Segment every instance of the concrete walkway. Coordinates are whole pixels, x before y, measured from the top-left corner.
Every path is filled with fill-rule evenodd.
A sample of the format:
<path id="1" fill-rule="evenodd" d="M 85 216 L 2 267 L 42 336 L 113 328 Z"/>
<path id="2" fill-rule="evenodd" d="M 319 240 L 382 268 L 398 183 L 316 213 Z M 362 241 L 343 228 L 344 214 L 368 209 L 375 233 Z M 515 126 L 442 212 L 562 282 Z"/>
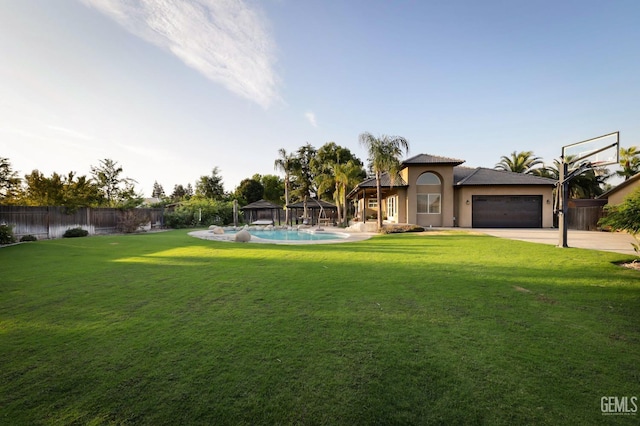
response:
<path id="1" fill-rule="evenodd" d="M 607 251 L 632 255 L 637 255 L 630 244 L 635 242 L 634 238 L 628 234 L 624 233 L 618 233 L 591 231 L 568 230 L 567 243 L 568 247 Z M 479 229 L 475 228 L 472 230 L 497 237 L 539 243 L 548 244 L 558 246 L 560 235 L 558 229 Z"/>

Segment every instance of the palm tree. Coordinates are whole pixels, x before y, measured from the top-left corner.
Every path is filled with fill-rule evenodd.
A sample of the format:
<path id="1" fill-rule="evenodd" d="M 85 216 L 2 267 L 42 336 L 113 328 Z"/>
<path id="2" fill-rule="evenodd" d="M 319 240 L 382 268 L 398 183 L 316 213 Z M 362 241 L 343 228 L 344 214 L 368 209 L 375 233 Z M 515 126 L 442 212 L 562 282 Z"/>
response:
<path id="1" fill-rule="evenodd" d="M 337 204 L 342 203 L 343 209 L 342 220 L 342 224 L 346 226 L 347 222 L 347 192 L 351 189 L 359 182 L 363 171 L 361 166 L 350 159 L 346 164 L 337 164 L 334 168 L 334 172 L 336 184 L 336 192 L 335 196 L 339 200 Z"/>
<path id="2" fill-rule="evenodd" d="M 279 158 L 275 160 L 274 165 L 274 169 L 281 171 L 285 174 L 284 184 L 285 186 L 285 223 L 289 223 L 289 209 L 286 207 L 289 203 L 290 176 L 295 166 L 295 159 L 292 154 L 288 154 L 284 148 L 278 149 Z"/>
<path id="3" fill-rule="evenodd" d="M 381 180 L 382 173 L 388 173 L 393 186 L 400 170 L 400 159 L 404 151 L 405 155 L 409 150 L 409 143 L 405 138 L 398 136 L 391 136 L 383 135 L 378 138 L 374 137 L 371 133 L 365 132 L 359 135 L 359 143 L 366 148 L 368 152 L 368 159 L 370 168 L 375 175 L 376 181 L 376 191 L 378 203 L 378 211 L 377 220 L 379 229 L 382 228 Z"/>
<path id="4" fill-rule="evenodd" d="M 532 173 L 532 167 L 543 164 L 541 158 L 534 156 L 533 151 L 526 151 L 518 152 L 514 151 L 508 156 L 501 156 L 501 160 L 495 165 L 494 169 L 498 170 L 515 172 L 518 173 Z"/>
<path id="5" fill-rule="evenodd" d="M 631 177 L 640 172 L 640 152 L 637 146 L 632 146 L 628 148 L 620 148 L 620 165 L 623 169 L 616 172 L 617 175 L 623 177 L 625 181 Z"/>
<path id="6" fill-rule="evenodd" d="M 352 160 L 350 160 L 346 163 L 335 162 L 325 163 L 326 172 L 316 176 L 315 180 L 318 187 L 318 193 L 322 194 L 330 190 L 337 209 L 337 223 L 342 224 L 346 223 L 347 211 L 346 195 L 349 189 L 356 185 L 361 179 L 363 170 L 361 166 Z"/>
<path id="7" fill-rule="evenodd" d="M 569 198 L 594 198 L 603 193 L 603 185 L 605 180 L 609 177 L 607 169 L 603 168 L 589 168 L 571 179 L 569 183 Z M 559 171 L 563 164 L 557 159 L 555 159 L 552 166 L 534 169 L 531 173 L 538 176 L 559 180 Z M 573 156 L 568 156 L 566 159 L 570 164 Z M 570 166 L 569 173 L 579 165 Z"/>

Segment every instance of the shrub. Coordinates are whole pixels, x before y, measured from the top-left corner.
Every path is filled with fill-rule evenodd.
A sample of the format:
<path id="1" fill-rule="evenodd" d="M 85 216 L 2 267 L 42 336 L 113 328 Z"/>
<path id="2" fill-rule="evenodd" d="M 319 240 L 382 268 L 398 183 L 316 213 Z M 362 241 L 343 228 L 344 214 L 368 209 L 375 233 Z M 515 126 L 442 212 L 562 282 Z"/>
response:
<path id="1" fill-rule="evenodd" d="M 63 235 L 63 238 L 67 238 L 84 237 L 88 236 L 88 231 L 81 228 L 70 228 L 72 229 L 68 229 Z"/>
<path id="2" fill-rule="evenodd" d="M 196 226 L 225 225 L 233 223 L 233 203 L 200 198 L 193 198 L 183 203 L 172 212 L 166 212 L 164 216 L 166 226 L 174 229 L 196 227 Z"/>
<path id="3" fill-rule="evenodd" d="M 606 206 L 605 209 L 606 216 L 600 219 L 598 224 L 602 226 L 609 227 L 615 231 L 623 230 L 627 232 L 635 238 L 636 242 L 631 244 L 638 257 L 640 258 L 640 190 L 636 190 L 625 198 L 621 204 L 617 205 Z"/>
<path id="4" fill-rule="evenodd" d="M 0 224 L 0 245 L 11 244 L 16 242 L 13 232 L 12 226 L 4 224 Z"/>
<path id="5" fill-rule="evenodd" d="M 118 228 L 121 232 L 128 233 L 132 233 L 137 231 L 141 227 L 149 222 L 148 218 L 144 212 L 134 209 L 130 209 L 122 212 L 121 218 L 118 224 Z"/>
<path id="6" fill-rule="evenodd" d="M 28 234 L 29 235 L 25 235 L 20 238 L 20 242 L 26 242 L 37 241 L 37 239 L 34 235 Z"/>
<path id="7" fill-rule="evenodd" d="M 422 232 L 425 230 L 423 227 L 415 225 L 386 225 L 382 227 L 380 232 L 384 234 L 400 233 L 411 232 Z"/>

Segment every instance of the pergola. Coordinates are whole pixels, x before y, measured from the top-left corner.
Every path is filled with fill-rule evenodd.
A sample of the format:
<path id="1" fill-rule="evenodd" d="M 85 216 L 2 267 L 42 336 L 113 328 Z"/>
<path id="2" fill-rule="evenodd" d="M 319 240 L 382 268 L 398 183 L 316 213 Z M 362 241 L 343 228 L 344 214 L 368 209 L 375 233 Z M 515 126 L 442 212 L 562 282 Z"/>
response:
<path id="1" fill-rule="evenodd" d="M 246 223 L 259 225 L 257 224 L 281 224 L 281 212 L 283 211 L 283 207 L 262 199 L 261 200 L 251 203 L 241 208 Z"/>
<path id="2" fill-rule="evenodd" d="M 306 203 L 307 212 L 310 212 L 310 221 L 309 225 L 313 226 L 315 224 L 326 222 L 325 224 L 334 224 L 337 220 L 337 207 L 333 204 L 322 200 L 318 200 L 313 198 L 309 198 Z M 304 201 L 299 201 L 299 202 L 287 205 L 287 209 L 292 210 L 292 214 L 289 215 L 289 225 L 293 225 L 293 220 L 297 224 L 304 223 L 305 218 L 301 217 L 304 213 Z"/>

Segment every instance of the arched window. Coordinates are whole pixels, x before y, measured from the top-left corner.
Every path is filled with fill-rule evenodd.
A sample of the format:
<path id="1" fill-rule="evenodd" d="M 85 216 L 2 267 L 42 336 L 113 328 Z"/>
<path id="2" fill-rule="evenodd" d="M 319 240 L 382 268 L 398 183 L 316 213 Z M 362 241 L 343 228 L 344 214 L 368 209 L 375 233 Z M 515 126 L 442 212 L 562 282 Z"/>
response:
<path id="1" fill-rule="evenodd" d="M 441 214 L 441 180 L 436 174 L 429 172 L 425 172 L 418 177 L 416 181 L 417 187 L 417 213 L 422 214 Z"/>
<path id="2" fill-rule="evenodd" d="M 436 174 L 430 172 L 426 172 L 426 173 L 421 174 L 418 178 L 416 182 L 417 185 L 440 185 L 441 183 L 440 179 L 439 178 Z"/>

